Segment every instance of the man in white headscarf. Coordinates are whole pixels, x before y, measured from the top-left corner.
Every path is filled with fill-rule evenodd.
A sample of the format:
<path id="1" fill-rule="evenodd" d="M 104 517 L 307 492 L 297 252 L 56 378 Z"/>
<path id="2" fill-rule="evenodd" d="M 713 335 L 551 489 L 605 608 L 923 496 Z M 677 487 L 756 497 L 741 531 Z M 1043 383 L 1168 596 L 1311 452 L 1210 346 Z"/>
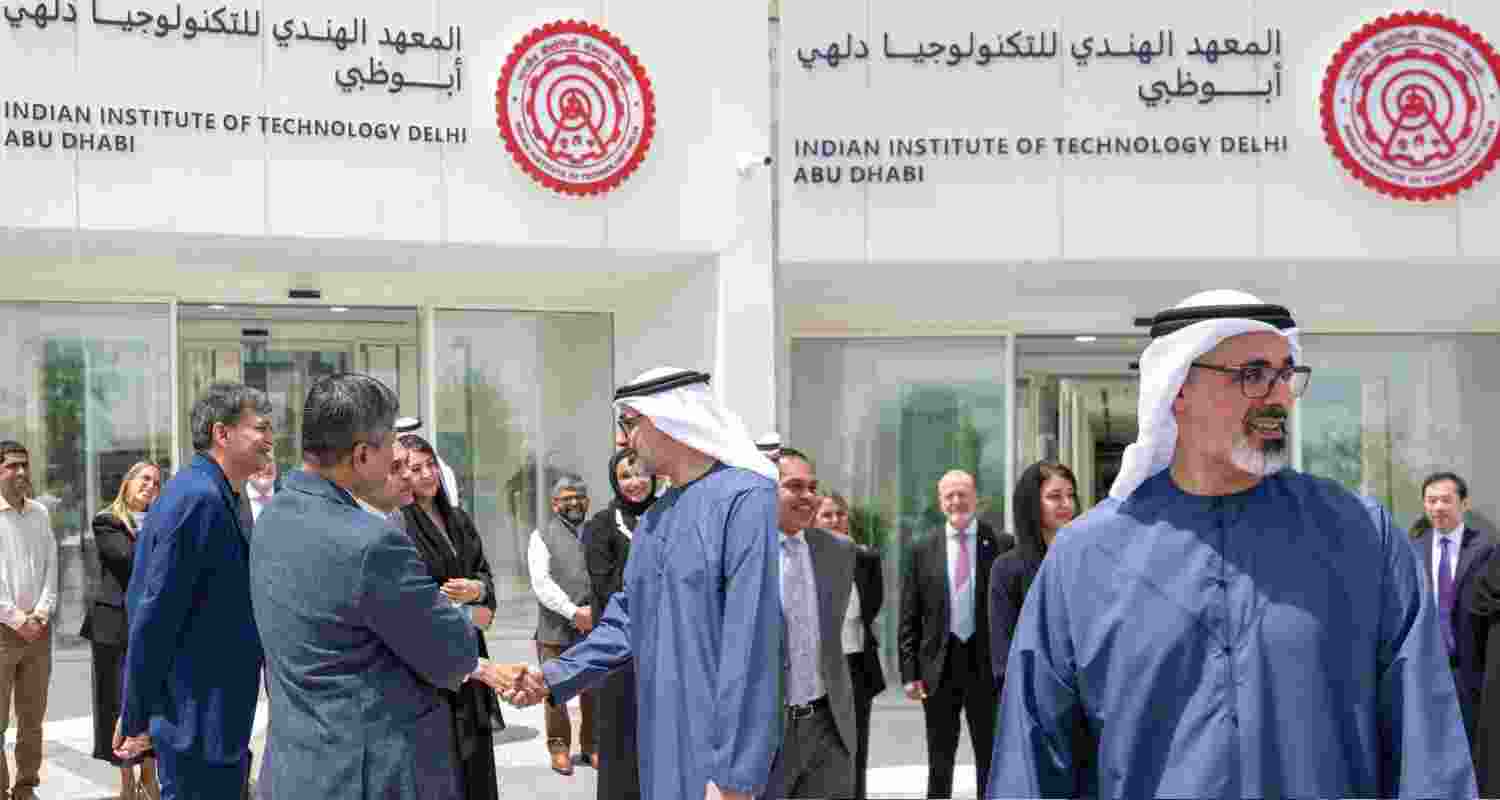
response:
<path id="1" fill-rule="evenodd" d="M 783 637 L 780 597 L 777 468 L 758 451 L 741 422 L 710 393 L 707 374 L 670 368 L 652 369 L 615 393 L 619 424 L 643 471 L 670 478 L 671 486 L 639 520 L 624 576 L 624 589 L 615 595 L 588 637 L 543 667 L 542 674 L 529 680 L 526 690 L 507 698 L 520 705 L 543 698 L 558 705 L 600 682 L 609 672 L 633 661 L 637 675 L 639 759 L 642 797 L 688 799 L 701 797 L 748 798 L 764 795 L 781 736 Z"/>
<path id="2" fill-rule="evenodd" d="M 1008 659 L 988 797 L 1475 797 L 1476 787 L 1458 704 L 1432 601 L 1404 533 L 1381 506 L 1332 482 L 1286 469 L 1289 412 L 1311 376 L 1298 362 L 1297 329 L 1288 311 L 1239 292 L 1204 292 L 1156 316 L 1140 367 L 1140 438 L 1130 446 L 1109 498 L 1059 533 L 1027 596 Z"/>

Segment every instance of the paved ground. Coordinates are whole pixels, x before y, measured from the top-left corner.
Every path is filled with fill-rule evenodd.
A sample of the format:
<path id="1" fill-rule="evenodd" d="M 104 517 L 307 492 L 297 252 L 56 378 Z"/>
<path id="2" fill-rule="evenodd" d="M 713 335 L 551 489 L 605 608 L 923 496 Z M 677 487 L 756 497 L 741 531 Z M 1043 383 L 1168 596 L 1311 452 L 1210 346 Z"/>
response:
<path id="1" fill-rule="evenodd" d="M 90 661 L 87 649 L 60 650 L 55 654 L 44 747 L 41 800 L 100 800 L 116 797 L 119 773 L 109 764 L 92 759 L 92 723 L 89 704 Z M 595 771 L 580 766 L 571 777 L 558 776 L 550 770 L 542 738 L 542 713 L 540 707 L 521 709 L 505 707 L 506 730 L 495 747 L 503 797 L 546 800 L 596 797 Z M 872 722 L 870 790 L 872 798 L 922 798 L 926 779 L 924 734 L 920 707 L 903 699 L 894 686 L 877 699 Z M 489 643 L 492 658 L 504 661 L 534 661 L 534 647 L 526 630 L 511 629 L 491 632 Z M 954 794 L 959 797 L 975 797 L 975 776 L 971 767 L 958 769 Z M 253 746 L 258 756 L 264 744 L 265 710 L 264 699 L 257 715 Z M 973 765 L 965 732 L 959 758 L 960 764 Z M 6 755 L 13 768 L 14 733 L 6 737 Z"/>

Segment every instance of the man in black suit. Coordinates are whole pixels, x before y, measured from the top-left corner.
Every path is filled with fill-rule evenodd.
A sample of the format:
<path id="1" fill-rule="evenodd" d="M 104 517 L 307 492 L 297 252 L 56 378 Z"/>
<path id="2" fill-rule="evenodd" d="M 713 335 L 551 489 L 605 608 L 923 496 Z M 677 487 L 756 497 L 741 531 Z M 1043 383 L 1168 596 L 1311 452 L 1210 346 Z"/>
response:
<path id="1" fill-rule="evenodd" d="M 1485 666 L 1475 641 L 1476 626 L 1460 603 L 1481 566 L 1491 557 L 1496 543 L 1488 533 L 1465 524 L 1465 514 L 1470 508 L 1467 483 L 1454 472 L 1438 472 L 1428 477 L 1422 485 L 1424 516 L 1412 530 L 1412 543 L 1423 566 L 1424 583 L 1439 610 L 1440 626 L 1471 748 L 1474 744 L 1475 724 Z"/>
<path id="2" fill-rule="evenodd" d="M 910 562 L 903 576 L 898 648 L 902 678 L 907 696 L 924 704 L 929 766 L 928 798 L 951 798 L 961 712 L 967 719 L 976 762 L 977 784 L 981 795 L 988 782 L 997 697 L 991 670 L 990 635 L 985 605 L 990 571 L 994 558 L 1014 546 L 1009 534 L 998 534 L 976 517 L 977 495 L 973 476 L 958 469 L 945 474 L 938 484 L 939 505 L 947 520 L 945 526 L 913 544 Z"/>

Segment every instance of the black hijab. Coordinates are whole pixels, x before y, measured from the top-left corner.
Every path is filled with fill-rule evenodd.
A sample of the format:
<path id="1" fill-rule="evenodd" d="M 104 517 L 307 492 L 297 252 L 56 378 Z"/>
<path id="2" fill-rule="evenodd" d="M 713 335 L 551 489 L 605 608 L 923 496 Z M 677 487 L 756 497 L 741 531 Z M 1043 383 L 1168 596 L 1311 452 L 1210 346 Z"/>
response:
<path id="1" fill-rule="evenodd" d="M 627 525 L 633 529 L 636 521 L 655 501 L 657 496 L 658 482 L 656 476 L 651 476 L 651 486 L 646 498 L 638 502 L 629 501 L 622 490 L 617 477 L 618 465 L 623 461 L 636 458 L 636 452 L 630 448 L 622 448 L 616 452 L 609 462 L 608 475 L 614 497 L 613 505 L 628 516 Z"/>

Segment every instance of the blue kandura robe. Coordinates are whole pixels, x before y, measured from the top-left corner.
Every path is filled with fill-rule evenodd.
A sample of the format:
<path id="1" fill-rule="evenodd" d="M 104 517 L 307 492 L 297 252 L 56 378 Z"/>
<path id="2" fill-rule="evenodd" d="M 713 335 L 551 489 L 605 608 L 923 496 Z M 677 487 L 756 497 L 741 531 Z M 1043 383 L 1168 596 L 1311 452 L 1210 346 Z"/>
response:
<path id="1" fill-rule="evenodd" d="M 780 739 L 783 624 L 780 605 L 777 490 L 772 480 L 746 470 L 718 465 L 702 478 L 664 494 L 639 521 L 625 570 L 623 590 L 612 597 L 604 616 L 586 639 L 543 667 L 553 702 L 562 702 L 599 683 L 608 672 L 633 660 L 637 674 L 638 736 L 642 797 L 654 800 L 699 800 L 710 780 L 722 788 L 762 795 Z"/>
<path id="2" fill-rule="evenodd" d="M 1475 797 L 1476 788 L 1466 739 L 1430 593 L 1425 592 L 1414 551 L 1379 503 L 1357 497 L 1330 481 L 1284 470 L 1248 491 L 1227 497 L 1193 497 L 1176 488 L 1166 470 L 1150 478 L 1125 501 L 1109 499 L 1060 533 L 1027 596 L 1010 654 L 987 797 Z"/>

